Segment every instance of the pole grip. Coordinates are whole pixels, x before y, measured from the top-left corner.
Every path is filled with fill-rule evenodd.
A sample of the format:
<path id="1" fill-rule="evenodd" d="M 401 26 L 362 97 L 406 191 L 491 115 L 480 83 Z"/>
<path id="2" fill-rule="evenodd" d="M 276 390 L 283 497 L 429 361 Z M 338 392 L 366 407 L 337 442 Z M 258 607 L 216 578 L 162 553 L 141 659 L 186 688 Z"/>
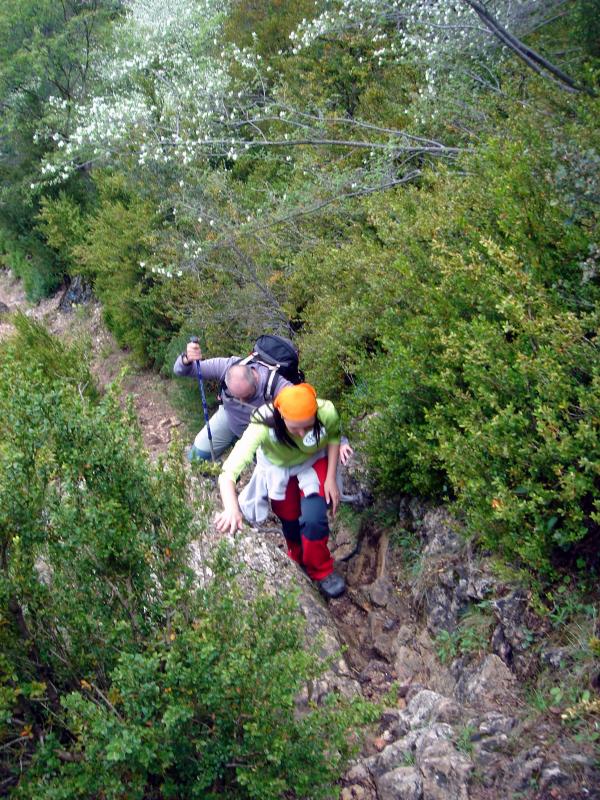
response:
<path id="1" fill-rule="evenodd" d="M 201 368 L 199 359 L 195 361 L 199 386 L 203 410 L 209 443 L 212 461 L 216 461 L 212 436 L 209 419 L 209 414 Z M 191 336 L 188 342 L 198 344 L 199 340 L 197 336 Z"/>

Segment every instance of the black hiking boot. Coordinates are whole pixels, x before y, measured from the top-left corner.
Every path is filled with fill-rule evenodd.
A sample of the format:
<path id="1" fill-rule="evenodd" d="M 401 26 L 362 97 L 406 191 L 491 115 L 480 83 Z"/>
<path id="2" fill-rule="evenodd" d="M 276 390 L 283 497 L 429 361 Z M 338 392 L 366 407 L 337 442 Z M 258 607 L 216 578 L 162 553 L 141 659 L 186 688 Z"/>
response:
<path id="1" fill-rule="evenodd" d="M 316 582 L 321 593 L 328 599 L 339 597 L 345 592 L 346 586 L 344 578 L 334 571 L 324 579 Z"/>

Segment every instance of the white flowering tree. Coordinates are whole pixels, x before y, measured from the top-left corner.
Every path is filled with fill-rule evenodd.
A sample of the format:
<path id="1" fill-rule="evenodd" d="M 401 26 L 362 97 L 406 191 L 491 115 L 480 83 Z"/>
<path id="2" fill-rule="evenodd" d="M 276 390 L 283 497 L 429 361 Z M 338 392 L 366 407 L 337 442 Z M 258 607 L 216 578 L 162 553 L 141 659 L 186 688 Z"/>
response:
<path id="1" fill-rule="evenodd" d="M 549 78 L 568 91 L 575 91 L 579 89 L 574 79 L 523 42 L 524 37 L 568 12 L 569 0 L 490 0 L 484 3 L 477 0 L 332 0 L 318 17 L 301 25 L 292 35 L 296 51 L 311 44 L 319 37 L 354 30 L 361 31 L 380 44 L 374 55 L 380 60 L 416 56 L 425 63 L 428 91 L 433 94 L 441 81 L 446 80 L 448 73 L 459 66 L 468 68 L 470 64 L 485 68 L 494 63 L 503 48 L 515 54 L 535 72 Z"/>
<path id="2" fill-rule="evenodd" d="M 168 4 L 157 0 L 126 0 L 126 16 L 115 32 L 113 45 L 96 64 L 97 83 L 102 88 L 88 102 L 70 105 L 63 97 L 50 98 L 57 113 L 69 114 L 70 124 L 67 130 L 51 124 L 38 135 L 53 138 L 59 153 L 44 166 L 44 182 L 63 181 L 70 170 L 133 154 L 141 166 L 148 163 L 187 165 L 206 157 L 236 160 L 243 154 L 264 149 L 280 151 L 288 161 L 291 147 L 325 148 L 332 152 L 363 151 L 369 160 L 379 156 L 453 156 L 457 151 L 438 142 L 357 120 L 327 115 L 316 109 L 296 108 L 276 95 L 270 66 L 263 66 L 260 55 L 234 46 L 222 47 L 219 40 L 221 24 L 227 9 L 224 0 L 172 0 Z M 359 183 L 365 160 L 349 185 Z M 410 170 L 397 177 L 403 183 Z M 237 74 L 235 81 L 231 76 L 232 63 Z M 378 183 L 388 187 L 388 178 Z M 378 188 L 369 184 L 367 192 Z"/>
<path id="3" fill-rule="evenodd" d="M 308 216 L 357 197 L 416 180 L 428 159 L 456 157 L 460 149 L 403 131 L 313 108 L 296 109 L 276 86 L 271 68 L 252 50 L 222 45 L 221 26 L 228 7 L 222 0 L 127 0 L 125 16 L 115 28 L 112 43 L 94 65 L 97 91 L 82 103 L 71 103 L 59 96 L 51 100 L 57 119 L 38 134 L 52 139 L 56 150 L 43 167 L 41 186 L 64 181 L 73 170 L 114 163 L 136 172 L 141 185 L 152 183 L 162 193 L 164 213 L 172 220 L 163 238 L 170 242 L 142 265 L 160 279 L 176 276 L 183 270 L 201 273 L 218 265 L 237 285 L 254 287 L 254 305 L 281 322 L 285 318 L 270 282 L 273 267 L 264 267 L 262 254 L 269 250 L 267 230 L 285 231 L 284 238 L 301 246 L 300 226 Z M 236 162 L 269 161 L 278 177 L 247 191 L 227 178 Z"/>
<path id="4" fill-rule="evenodd" d="M 71 169 L 103 162 L 110 158 L 134 155 L 142 166 L 147 160 L 163 163 L 175 160 L 187 163 L 199 141 L 210 135 L 211 126 L 223 113 L 223 99 L 229 82 L 226 70 L 214 51 L 225 4 L 219 0 L 171 0 L 165 3 L 154 0 L 129 0 L 124 3 L 126 13 L 122 22 L 115 27 L 111 44 L 94 63 L 96 90 L 93 96 L 81 103 L 70 103 L 63 97 L 50 98 L 57 114 L 37 136 L 51 136 L 60 152 L 46 163 L 43 173 L 46 182 L 63 180 Z M 61 129 L 57 123 L 61 113 L 69 116 L 69 127 Z"/>

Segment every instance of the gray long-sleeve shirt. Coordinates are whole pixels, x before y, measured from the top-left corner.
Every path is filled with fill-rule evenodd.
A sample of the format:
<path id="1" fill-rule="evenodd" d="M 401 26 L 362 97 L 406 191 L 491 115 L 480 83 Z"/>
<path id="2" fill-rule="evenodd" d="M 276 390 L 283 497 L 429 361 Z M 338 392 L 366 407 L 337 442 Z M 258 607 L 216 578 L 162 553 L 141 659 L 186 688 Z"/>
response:
<path id="1" fill-rule="evenodd" d="M 223 406 L 230 429 L 237 437 L 241 437 L 249 422 L 250 416 L 254 409 L 265 404 L 265 394 L 271 370 L 259 364 L 249 365 L 256 371 L 257 381 L 257 390 L 253 397 L 243 402 L 226 395 L 222 396 Z M 228 368 L 239 362 L 240 357 L 234 356 L 227 358 L 214 358 L 203 360 L 200 363 L 203 380 L 214 380 L 220 384 L 223 379 Z M 182 363 L 181 354 L 175 362 L 173 370 L 176 375 L 197 378 L 197 371 L 195 361 L 186 365 Z M 274 398 L 285 387 L 293 384 L 281 376 L 277 376 L 274 391 Z"/>

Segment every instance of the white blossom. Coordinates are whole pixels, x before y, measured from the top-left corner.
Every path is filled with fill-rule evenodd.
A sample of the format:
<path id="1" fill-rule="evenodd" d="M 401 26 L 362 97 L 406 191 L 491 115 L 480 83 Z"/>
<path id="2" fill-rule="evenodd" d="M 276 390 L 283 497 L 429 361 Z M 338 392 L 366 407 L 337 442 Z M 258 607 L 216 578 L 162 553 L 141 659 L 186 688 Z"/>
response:
<path id="1" fill-rule="evenodd" d="M 448 79 L 449 67 L 470 57 L 478 62 L 488 60 L 492 65 L 501 50 L 499 42 L 483 24 L 473 9 L 463 0 L 327 0 L 323 11 L 311 21 L 303 20 L 288 38 L 295 43 L 295 53 L 309 46 L 318 38 L 335 34 L 341 35 L 353 31 L 363 31 L 374 44 L 383 39 L 391 40 L 390 46 L 374 51 L 373 58 L 382 65 L 386 59 L 399 60 L 408 56 L 421 60 L 428 68 L 426 77 L 429 93 L 433 92 L 440 81 Z M 526 34 L 538 21 L 529 0 L 495 0 L 491 12 L 498 22 L 518 35 Z M 563 0 L 546 0 L 539 13 L 547 13 L 552 5 L 559 6 Z"/>
<path id="2" fill-rule="evenodd" d="M 188 163 L 193 156 L 198 142 L 204 137 L 210 138 L 222 100 L 229 88 L 229 79 L 225 62 L 212 54 L 220 29 L 220 21 L 227 6 L 226 0 L 125 0 L 126 13 L 120 23 L 115 26 L 113 46 L 102 53 L 94 66 L 97 73 L 96 85 L 105 87 L 84 103 L 71 105 L 69 109 L 74 126 L 67 140 L 58 131 L 64 120 L 57 118 L 57 129 L 53 131 L 37 131 L 37 137 L 49 135 L 61 151 L 50 158 L 48 163 L 59 162 L 67 176 L 75 166 L 91 159 L 114 158 L 116 153 L 134 151 L 140 167 L 151 161 L 160 163 L 179 162 Z M 67 101 L 52 97 L 48 103 L 57 113 L 67 108 Z"/>

